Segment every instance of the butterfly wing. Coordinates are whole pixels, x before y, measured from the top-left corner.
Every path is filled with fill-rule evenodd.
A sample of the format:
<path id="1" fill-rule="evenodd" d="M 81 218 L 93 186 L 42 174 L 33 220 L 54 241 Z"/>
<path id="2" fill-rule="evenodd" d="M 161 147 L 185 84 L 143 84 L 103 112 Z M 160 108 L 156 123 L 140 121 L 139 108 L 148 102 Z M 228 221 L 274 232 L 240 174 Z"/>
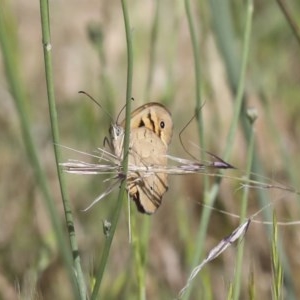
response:
<path id="1" fill-rule="evenodd" d="M 167 165 L 167 157 L 166 157 L 168 146 L 171 140 L 173 128 L 173 124 L 170 112 L 161 104 L 155 102 L 151 102 L 140 107 L 133 111 L 131 115 L 130 132 L 129 164 L 138 167 L 155 167 L 162 168 Z M 161 204 L 163 195 L 168 190 L 167 179 L 167 174 L 163 172 L 156 172 L 146 171 L 138 171 L 129 173 L 127 177 L 127 189 L 131 197 L 135 202 L 139 211 L 145 213 L 150 214 L 154 213 Z M 124 136 L 125 120 L 123 120 L 120 125 L 116 124 L 112 125 L 110 130 L 111 142 L 114 154 L 121 159 L 123 159 L 123 140 Z"/>
<path id="2" fill-rule="evenodd" d="M 167 178 L 167 174 L 163 172 L 151 172 L 151 168 L 159 167 L 160 168 L 167 165 L 167 147 L 155 133 L 147 128 L 143 127 L 132 129 L 130 140 L 129 163 L 135 166 L 149 167 L 149 171 L 138 171 L 130 174 L 127 179 L 127 186 L 130 196 L 135 202 L 139 211 L 145 213 L 150 214 L 154 213 L 161 204 L 163 195 L 168 190 Z"/>
<path id="3" fill-rule="evenodd" d="M 171 141 L 173 130 L 173 123 L 172 119 L 171 114 L 166 107 L 159 103 L 153 102 L 144 105 L 138 108 L 132 112 L 131 117 L 131 129 L 144 127 L 154 132 L 161 140 L 167 147 Z M 125 129 L 125 120 L 121 124 Z"/>

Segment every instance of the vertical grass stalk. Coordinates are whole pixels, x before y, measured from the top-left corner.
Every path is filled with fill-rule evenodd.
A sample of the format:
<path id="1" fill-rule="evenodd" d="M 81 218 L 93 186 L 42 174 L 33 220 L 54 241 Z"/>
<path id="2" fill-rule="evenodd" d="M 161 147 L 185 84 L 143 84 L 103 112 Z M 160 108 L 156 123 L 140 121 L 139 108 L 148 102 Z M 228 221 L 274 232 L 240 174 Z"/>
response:
<path id="1" fill-rule="evenodd" d="M 276 216 L 275 211 L 273 214 L 273 226 L 272 247 L 272 273 L 273 277 L 272 284 L 273 299 L 275 300 L 279 300 L 284 299 L 283 296 L 283 272 L 280 260 L 280 254 L 278 251 L 278 230 Z"/>
<path id="2" fill-rule="evenodd" d="M 230 15 L 229 4 L 227 1 L 217 0 L 210 0 L 211 7 L 217 41 L 219 47 L 223 56 L 228 75 L 228 78 L 233 94 L 238 90 L 238 71 L 237 66 L 240 66 L 239 57 L 236 52 L 234 36 L 232 22 L 233 17 Z M 295 299 L 295 296 L 292 278 L 287 259 L 282 247 L 279 247 L 281 255 L 281 259 L 285 272 L 285 282 L 289 299 Z M 256 149 L 255 147 L 253 155 L 253 172 L 263 177 L 265 173 L 262 163 L 261 163 Z M 257 193 L 257 199 L 261 207 L 265 206 L 271 201 L 264 191 L 258 188 Z M 248 122 L 245 118 L 241 118 L 241 124 L 246 141 L 248 141 L 251 133 Z M 272 218 L 269 210 L 263 210 L 264 220 L 271 220 Z M 253 11 L 253 0 L 248 0 L 247 4 L 248 8 L 247 10 L 249 15 L 249 5 Z M 226 150 L 226 154 L 225 161 L 230 152 Z M 214 190 L 210 193 L 213 197 Z M 268 234 L 270 234 L 269 228 L 267 227 Z M 215 184 L 213 189 L 217 190 Z M 230 144 L 227 149 L 231 148 Z"/>
<path id="3" fill-rule="evenodd" d="M 196 31 L 191 11 L 190 2 L 189 0 L 185 0 L 185 9 L 188 22 L 192 46 L 194 61 L 195 83 L 196 109 L 199 138 L 200 144 L 203 149 L 205 149 L 204 132 L 203 120 L 201 106 L 201 76 L 200 59 L 200 55 L 199 42 L 196 35 Z M 206 226 L 203 226 L 203 220 L 202 218 L 198 228 L 198 233 L 196 239 L 196 244 L 194 258 L 193 256 L 192 270 L 196 265 L 200 258 L 199 253 L 201 254 L 204 243 L 199 241 L 204 241 L 206 234 L 206 229 L 208 222 L 208 218 L 205 219 Z M 204 195 L 207 195 L 208 185 L 208 178 L 204 176 L 203 178 L 204 184 Z M 208 214 L 209 207 L 204 206 L 202 214 Z M 190 287 L 185 295 L 183 299 L 188 299 L 191 289 Z M 206 204 L 206 196 L 204 196 L 204 201 Z"/>
<path id="4" fill-rule="evenodd" d="M 127 49 L 127 77 L 126 100 L 126 123 L 125 127 L 124 148 L 124 153 L 128 153 L 129 145 L 131 103 L 132 85 L 133 65 L 132 42 L 131 30 L 126 1 L 125 0 L 121 0 L 125 28 Z M 107 262 L 111 245 L 117 225 L 119 218 L 123 202 L 126 186 L 126 180 L 123 180 L 120 189 L 119 193 L 118 198 L 112 219 L 112 223 L 109 236 L 107 236 L 102 254 L 99 268 L 96 275 L 96 281 L 92 293 L 91 300 L 96 300 L 100 287 Z M 122 166 L 125 174 L 127 174 L 128 166 L 128 155 L 124 155 Z"/>
<path id="5" fill-rule="evenodd" d="M 137 299 L 142 300 L 146 300 L 145 276 L 146 278 L 146 261 L 147 249 L 148 243 L 144 243 L 144 241 L 148 241 L 149 233 L 146 240 L 143 240 L 141 236 L 141 230 L 144 234 L 145 227 L 143 225 L 139 231 L 140 224 L 138 226 L 138 216 L 132 214 L 132 240 L 134 260 L 135 276 L 137 279 Z M 142 221 L 150 225 L 149 216 L 143 216 L 144 217 Z M 147 228 L 146 226 L 146 231 L 150 226 Z M 148 233 L 148 231 L 145 232 Z M 145 218 L 146 217 L 146 221 Z"/>
<path id="6" fill-rule="evenodd" d="M 146 294 L 145 283 L 147 258 L 149 241 L 150 231 L 152 222 L 152 218 L 146 216 L 141 220 L 142 224 L 140 224 L 141 230 L 137 231 L 138 227 L 134 223 L 132 227 L 133 239 L 133 248 L 135 260 L 135 266 L 137 274 L 138 279 L 139 299 L 146 299 Z M 148 102 L 151 97 L 151 92 L 153 81 L 154 72 L 154 68 L 156 60 L 156 48 L 160 22 L 159 21 L 161 2 L 160 0 L 155 0 L 155 7 L 154 16 L 151 29 L 150 41 L 149 52 L 149 61 L 147 77 L 146 81 L 144 101 Z M 137 219 L 133 214 L 132 217 L 132 222 L 136 223 Z M 136 235 L 139 234 L 139 237 Z"/>
<path id="7" fill-rule="evenodd" d="M 229 299 L 240 299 L 240 291 L 242 283 L 241 281 L 242 277 L 243 256 L 244 250 L 244 245 L 245 239 L 243 238 L 240 242 L 238 246 L 235 274 L 235 277 L 233 281 L 233 297 Z M 248 119 L 250 120 L 251 128 L 251 134 L 248 146 L 247 164 L 246 169 L 245 180 L 249 179 L 250 177 L 253 159 L 254 147 L 255 140 L 254 127 L 254 123 L 256 119 L 256 111 L 248 110 Z M 244 222 L 247 216 L 246 217 L 248 202 L 249 187 L 245 187 L 243 191 L 242 202 L 241 200 L 240 219 L 240 225 Z"/>
<path id="8" fill-rule="evenodd" d="M 75 230 L 71 208 L 66 189 L 64 177 L 62 171 L 59 166 L 59 162 L 61 161 L 61 155 L 59 145 L 60 144 L 58 123 L 55 99 L 55 94 L 53 78 L 52 61 L 52 49 L 50 31 L 49 8 L 49 4 L 47 0 L 41 0 L 40 3 L 41 23 L 42 31 L 42 38 L 44 54 L 45 72 L 46 77 L 47 91 L 49 110 L 52 133 L 57 170 L 64 210 L 67 227 L 69 236 L 73 259 L 73 262 L 76 273 L 76 279 L 81 299 L 86 299 L 86 287 L 83 273 L 81 268 L 80 259 L 76 237 Z"/>
<path id="9" fill-rule="evenodd" d="M 200 60 L 200 56 L 199 41 L 198 41 L 195 27 L 192 16 L 190 4 L 190 0 L 185 0 L 185 9 L 187 17 L 192 46 L 194 61 L 195 84 L 196 107 L 197 123 L 198 127 L 199 139 L 201 147 L 205 149 L 205 146 L 203 120 L 201 106 L 201 75 Z"/>
<path id="10" fill-rule="evenodd" d="M 154 18 L 152 26 L 150 41 L 149 54 L 149 62 L 147 78 L 145 92 L 145 99 L 147 102 L 149 98 L 153 80 L 155 61 L 155 52 L 157 41 L 158 32 L 159 26 L 159 14 L 161 2 L 160 0 L 156 0 L 155 3 L 155 11 Z"/>
<path id="11" fill-rule="evenodd" d="M 251 0 L 249 0 L 247 6 L 247 12 L 244 35 L 242 62 L 237 87 L 237 93 L 235 101 L 234 111 L 234 115 L 233 119 L 227 139 L 225 153 L 223 157 L 225 161 L 229 158 L 232 149 L 233 139 L 237 130 L 239 117 L 240 115 L 243 97 L 244 89 L 245 76 L 249 50 L 252 22 L 253 5 Z M 207 208 L 204 208 L 202 214 L 198 232 L 196 249 L 192 264 L 192 269 L 196 266 L 200 259 L 202 255 L 202 251 L 206 235 L 209 220 L 211 212 L 211 210 Z M 213 185 L 210 190 L 205 193 L 205 202 L 209 207 L 213 206 L 215 200 L 218 192 L 221 180 L 221 177 L 218 177 Z M 219 6 L 215 2 L 217 1 L 211 0 L 212 7 L 216 9 L 216 11 L 213 10 L 213 17 L 216 18 L 223 14 L 219 12 Z M 188 299 L 190 295 L 191 287 L 185 295 L 184 299 Z M 224 14 L 218 21 L 222 21 L 227 22 L 224 18 Z M 235 69 L 233 65 L 230 69 L 233 74 Z M 235 64 L 236 64 L 236 61 L 231 61 Z"/>
<path id="12" fill-rule="evenodd" d="M 16 24 L 14 23 L 14 19 L 11 12 L 8 7 L 8 4 L 3 1 L 2 2 L 0 13 L 0 40 L 3 57 L 7 79 L 18 112 L 22 136 L 27 154 L 37 182 L 42 193 L 44 202 L 51 221 L 58 247 L 64 262 L 67 267 L 67 270 L 73 289 L 74 298 L 78 298 L 78 292 L 76 280 L 73 270 L 71 256 L 63 235 L 59 219 L 59 215 L 54 205 L 54 203 L 46 177 L 45 173 L 42 169 L 30 130 L 30 123 L 25 103 L 28 101 L 23 83 L 20 77 L 19 62 L 18 64 L 19 56 L 17 42 Z"/>

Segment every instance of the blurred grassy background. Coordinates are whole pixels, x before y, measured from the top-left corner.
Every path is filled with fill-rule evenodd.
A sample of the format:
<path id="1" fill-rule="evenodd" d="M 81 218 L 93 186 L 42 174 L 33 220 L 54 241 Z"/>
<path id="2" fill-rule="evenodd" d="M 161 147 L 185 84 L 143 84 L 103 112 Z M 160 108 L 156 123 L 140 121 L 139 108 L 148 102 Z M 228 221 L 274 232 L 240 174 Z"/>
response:
<path id="1" fill-rule="evenodd" d="M 59 124 L 62 144 L 89 153 L 101 146 L 110 124 L 109 117 L 77 91 L 84 90 L 93 95 L 115 117 L 124 104 L 126 84 L 126 43 L 121 5 L 118 1 L 56 1 L 50 3 L 52 44 L 55 87 Z M 71 297 L 66 275 L 55 245 L 53 232 L 24 148 L 18 117 L 4 71 L 4 62 L 1 56 L 1 71 L 0 76 L 2 108 L 0 112 L 1 140 L 0 264 L 0 294 L 3 299 L 66 299 Z M 257 151 L 261 166 L 269 178 L 296 187 L 299 180 L 299 167 L 300 103 L 298 99 L 300 90 L 300 47 L 276 1 L 254 1 L 253 25 L 249 53 L 244 106 L 257 109 L 258 118 L 254 125 Z M 134 59 L 133 92 L 134 108 L 152 100 L 164 103 L 172 113 L 175 127 L 170 153 L 188 158 L 180 144 L 178 134 L 194 113 L 196 104 L 194 65 L 190 34 L 183 2 L 170 1 L 127 1 L 132 28 Z M 152 217 L 137 215 L 137 224 L 142 224 L 151 217 L 150 241 L 147 251 L 146 288 L 147 299 L 168 299 L 175 296 L 184 284 L 191 270 L 203 200 L 203 175 L 189 175 L 169 178 L 169 189 L 159 210 Z M 246 3 L 239 1 L 225 1 L 234 30 L 231 51 L 233 59 L 229 69 L 216 28 L 216 21 L 227 15 L 215 9 L 216 1 L 198 2 L 194 0 L 191 4 L 200 49 L 201 65 L 201 95 L 205 104 L 202 110 L 204 119 L 205 149 L 219 156 L 223 153 L 232 116 L 236 85 L 232 84 L 230 72 L 239 71 L 246 12 Z M 20 75 L 26 89 L 31 130 L 57 207 L 64 222 L 54 159 L 46 94 L 39 8 L 38 3 L 19 0 L 10 4 L 17 25 Z M 117 197 L 117 190 L 87 213 L 80 211 L 107 188 L 102 176 L 66 175 L 83 269 L 90 283 L 99 261 L 105 237 L 102 231 L 102 221 L 109 219 Z M 128 243 L 127 211 L 124 206 L 105 272 L 101 294 L 104 299 L 136 298 L 137 278 L 133 262 L 132 245 Z M 264 224 L 252 224 L 246 236 L 242 268 L 241 299 L 247 299 L 250 276 L 254 275 L 254 288 L 258 299 L 270 299 L 272 275 L 270 241 Z M 237 247 L 231 247 L 219 258 L 206 266 L 196 282 L 190 299 L 224 299 L 234 276 Z M 287 273 L 294 285 L 286 285 L 286 293 L 299 297 L 300 290 L 296 280 L 300 274 L 300 265 L 297 258 L 299 247 L 298 226 L 280 227 L 283 249 L 288 261 Z M 300 219 L 297 195 L 272 189 L 262 191 L 274 204 L 278 221 L 287 221 Z M 208 231 L 203 248 L 205 253 L 238 225 L 238 219 L 212 211 Z M 239 214 L 242 191 L 234 180 L 223 180 L 215 206 L 229 212 Z M 236 136 L 229 162 L 240 169 L 246 169 L 247 143 L 240 128 Z M 193 154 L 200 158 L 199 149 L 189 143 L 199 144 L 195 121 L 185 131 L 183 138 Z M 288 2 L 293 18 L 300 24 L 300 4 L 295 0 Z M 249 197 L 248 215 L 258 210 L 257 195 L 254 190 Z M 79 157 L 72 152 L 63 149 L 64 160 Z M 153 39 L 153 27 L 156 11 L 158 26 Z M 149 83 L 149 64 L 153 70 L 153 80 Z"/>

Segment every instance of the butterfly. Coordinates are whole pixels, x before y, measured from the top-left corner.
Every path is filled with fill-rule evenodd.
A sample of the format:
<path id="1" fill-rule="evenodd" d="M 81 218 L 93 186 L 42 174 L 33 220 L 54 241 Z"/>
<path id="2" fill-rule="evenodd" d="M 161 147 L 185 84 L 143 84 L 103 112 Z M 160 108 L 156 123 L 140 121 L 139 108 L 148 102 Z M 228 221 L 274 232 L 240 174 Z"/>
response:
<path id="1" fill-rule="evenodd" d="M 161 204 L 163 195 L 168 189 L 167 172 L 151 172 L 151 167 L 157 167 L 162 169 L 167 166 L 167 155 L 168 147 L 171 141 L 173 130 L 173 124 L 171 115 L 165 106 L 159 103 L 152 102 L 144 105 L 136 109 L 131 113 L 130 126 L 129 159 L 129 165 L 149 167 L 149 171 L 142 171 L 130 172 L 127 177 L 127 189 L 131 198 L 135 203 L 139 211 L 143 213 L 150 214 L 154 213 Z M 123 148 L 125 125 L 125 119 L 119 124 L 113 124 L 109 129 L 110 134 L 112 149 L 115 155 L 123 160 Z"/>

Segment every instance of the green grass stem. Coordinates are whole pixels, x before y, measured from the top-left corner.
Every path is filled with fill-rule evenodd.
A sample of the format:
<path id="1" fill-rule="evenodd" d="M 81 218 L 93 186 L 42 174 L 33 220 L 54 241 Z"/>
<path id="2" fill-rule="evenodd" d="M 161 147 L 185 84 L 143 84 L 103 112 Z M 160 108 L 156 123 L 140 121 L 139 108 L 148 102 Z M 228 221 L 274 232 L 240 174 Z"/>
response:
<path id="1" fill-rule="evenodd" d="M 288 7 L 287 1 L 283 0 L 276 0 L 280 8 L 293 32 L 294 36 L 297 40 L 297 41 L 300 46 L 300 30 L 295 19 L 292 15 L 291 11 Z"/>
<path id="2" fill-rule="evenodd" d="M 195 92 L 196 108 L 197 122 L 199 137 L 200 144 L 203 149 L 205 149 L 204 130 L 202 111 L 201 107 L 203 103 L 201 103 L 202 99 L 201 98 L 201 68 L 200 61 L 201 63 L 200 54 L 200 49 L 195 26 L 191 10 L 190 4 L 190 0 L 185 0 L 185 9 L 188 22 L 192 46 L 194 61 L 195 84 Z M 205 184 L 207 185 L 207 181 Z"/>
<path id="3" fill-rule="evenodd" d="M 243 237 L 238 246 L 236 265 L 233 283 L 233 297 L 229 299 L 240 299 L 240 292 L 242 284 L 241 279 L 242 281 L 242 274 L 243 260 L 244 248 L 245 238 Z M 248 144 L 247 163 L 245 172 L 246 180 L 250 178 L 251 171 L 253 160 L 253 156 L 255 140 L 255 136 L 254 123 L 256 119 L 256 111 L 254 116 L 250 115 L 251 112 L 249 112 L 248 119 L 250 120 L 251 128 L 251 133 L 250 139 Z M 244 222 L 247 217 L 246 212 L 247 214 L 248 200 L 249 189 L 247 186 L 243 191 L 241 202 L 240 217 L 240 225 Z"/>
<path id="4" fill-rule="evenodd" d="M 234 143 L 234 139 L 238 128 L 238 123 L 241 116 L 242 109 L 242 105 L 244 105 L 244 100 L 245 80 L 248 60 L 249 54 L 251 35 L 252 24 L 253 14 L 253 0 L 247 0 L 247 7 L 245 27 L 242 56 L 241 67 L 239 77 L 239 81 L 236 96 L 234 102 L 234 112 L 226 144 L 227 145 L 223 157 L 225 161 L 229 159 L 232 149 Z M 249 134 L 252 135 L 252 129 Z"/>
<path id="5" fill-rule="evenodd" d="M 149 101 L 151 94 L 151 90 L 153 81 L 154 71 L 155 61 L 156 55 L 155 57 L 156 51 L 157 40 L 159 29 L 159 15 L 161 2 L 160 0 L 156 0 L 155 3 L 155 12 L 152 26 L 151 31 L 150 41 L 149 52 L 149 61 L 147 77 L 146 85 L 145 90 L 145 101 Z"/>
<path id="6" fill-rule="evenodd" d="M 148 251 L 150 231 L 151 230 L 152 218 L 147 216 L 141 220 L 139 226 L 136 226 L 137 218 L 138 218 L 135 214 L 131 214 L 132 218 L 132 224 L 133 246 L 135 267 L 137 275 L 138 281 L 139 299 L 146 299 L 146 294 L 145 281 L 147 268 L 146 264 L 147 264 Z M 156 61 L 156 49 L 160 25 L 160 15 L 161 1 L 157 0 L 155 2 L 155 9 L 154 16 L 151 28 L 150 38 L 149 55 L 149 60 L 147 76 L 145 90 L 145 97 L 144 101 L 150 101 L 151 97 L 151 92 L 153 84 L 154 69 Z M 141 230 L 137 230 L 140 226 Z"/>
<path id="7" fill-rule="evenodd" d="M 252 1 L 248 1 L 247 10 L 247 15 L 245 25 L 242 61 L 241 67 L 238 78 L 237 91 L 234 108 L 234 116 L 227 139 L 225 153 L 223 157 L 225 161 L 229 158 L 232 148 L 233 140 L 238 127 L 238 121 L 241 111 L 241 107 L 243 98 L 245 77 L 249 48 L 252 23 L 252 16 L 253 10 Z M 203 254 L 203 247 L 206 235 L 211 212 L 212 211 L 208 208 L 213 206 L 218 192 L 221 181 L 221 177 L 218 177 L 210 190 L 205 193 L 204 197 L 204 201 L 208 206 L 203 208 L 198 234 L 196 239 L 197 243 L 192 265 L 192 269 L 196 266 Z M 214 0 L 210 1 L 214 18 L 219 18 L 220 14 L 220 7 L 224 8 L 224 12 L 229 11 L 228 7 L 223 7 L 225 4 L 222 2 L 217 4 Z M 221 20 L 213 20 L 216 22 L 220 22 L 219 26 L 225 26 L 222 22 L 228 25 L 231 22 L 225 18 L 226 14 L 219 19 Z M 190 296 L 191 288 L 185 293 L 184 299 L 188 299 Z M 235 74 L 235 66 L 231 66 L 228 70 L 230 73 Z M 223 48 L 227 49 L 226 44 Z M 222 34 L 222 42 L 224 38 Z M 233 64 L 237 64 L 235 60 Z"/>
<path id="8" fill-rule="evenodd" d="M 272 284 L 273 299 L 275 300 L 279 300 L 284 299 L 283 296 L 283 270 L 281 264 L 280 258 L 280 254 L 278 250 L 278 232 L 277 221 L 275 211 L 273 214 L 273 225 L 272 230 L 273 228 L 272 237 L 272 259 L 271 257 L 272 263 L 272 273 L 273 277 Z"/>
<path id="9" fill-rule="evenodd" d="M 28 101 L 22 79 L 21 78 L 21 73 L 19 69 L 19 56 L 17 44 L 17 40 L 16 25 L 8 4 L 3 2 L 1 6 L 0 17 L 0 39 L 3 58 L 5 65 L 6 76 L 12 93 L 18 113 L 22 135 L 26 151 L 38 185 L 43 195 L 43 200 L 50 218 L 59 250 L 67 267 L 67 272 L 70 278 L 71 283 L 73 286 L 73 293 L 75 298 L 78 298 L 78 292 L 75 274 L 74 275 L 71 257 L 68 246 L 64 238 L 61 225 L 60 224 L 59 215 L 54 205 L 54 201 L 52 197 L 45 173 L 42 168 L 39 159 L 37 150 L 30 131 L 31 125 L 28 116 L 26 105 Z"/>
<path id="10" fill-rule="evenodd" d="M 53 77 L 52 50 L 51 37 L 50 35 L 49 4 L 47 0 L 40 0 L 40 8 L 42 32 L 42 38 L 44 54 L 45 71 L 46 79 L 48 101 L 50 118 L 56 163 L 57 171 L 64 210 L 66 223 L 69 236 L 73 259 L 73 262 L 76 273 L 76 278 L 81 300 L 82 299 L 86 299 L 86 286 L 80 262 L 80 259 L 73 218 L 71 208 L 70 202 L 66 188 L 64 176 L 59 164 L 62 161 L 61 156 L 61 148 L 57 145 L 60 145 L 59 131 L 55 98 L 55 93 Z"/>
<path id="11" fill-rule="evenodd" d="M 221 0 L 211 0 L 210 2 L 213 13 L 214 27 L 216 34 L 218 45 L 224 58 L 225 65 L 227 70 L 229 83 L 232 89 L 233 93 L 237 92 L 237 95 L 240 94 L 238 86 L 239 78 L 240 75 L 237 68 L 240 65 L 238 56 L 235 51 L 236 47 L 233 46 L 235 43 L 233 26 L 231 20 L 233 19 L 230 14 L 229 3 Z M 285 272 L 285 282 L 288 287 L 289 299 L 295 299 L 294 290 L 289 266 L 286 257 L 282 249 L 281 257 Z M 253 168 L 252 166 L 253 173 L 259 174 L 261 176 L 265 176 L 265 171 L 261 162 L 260 163 L 259 155 L 255 147 L 253 154 Z M 259 189 L 257 191 L 257 198 L 261 208 L 266 206 L 270 201 L 263 190 Z M 241 118 L 242 127 L 246 142 L 248 141 L 251 134 L 250 128 L 246 118 Z M 270 220 L 273 219 L 269 210 L 263 210 L 264 220 Z M 224 159 L 226 159 L 229 155 L 226 149 Z M 252 1 L 248 2 L 247 6 L 253 6 Z M 267 227 L 268 234 L 270 235 L 270 228 Z"/>
<path id="12" fill-rule="evenodd" d="M 131 101 L 132 89 L 133 65 L 132 40 L 130 22 L 127 9 L 127 5 L 125 0 L 121 0 L 123 13 L 126 36 L 127 52 L 127 77 L 126 100 L 126 123 L 125 127 L 124 148 L 124 153 L 128 153 L 129 146 L 130 130 Z M 99 268 L 96 275 L 96 281 L 92 293 L 91 300 L 97 299 L 98 294 L 107 262 L 113 238 L 115 233 L 121 210 L 126 187 L 126 180 L 123 180 L 120 189 L 116 206 L 113 213 L 110 234 L 107 236 L 102 254 Z M 122 166 L 125 174 L 127 173 L 128 167 L 128 155 L 124 155 Z"/>

